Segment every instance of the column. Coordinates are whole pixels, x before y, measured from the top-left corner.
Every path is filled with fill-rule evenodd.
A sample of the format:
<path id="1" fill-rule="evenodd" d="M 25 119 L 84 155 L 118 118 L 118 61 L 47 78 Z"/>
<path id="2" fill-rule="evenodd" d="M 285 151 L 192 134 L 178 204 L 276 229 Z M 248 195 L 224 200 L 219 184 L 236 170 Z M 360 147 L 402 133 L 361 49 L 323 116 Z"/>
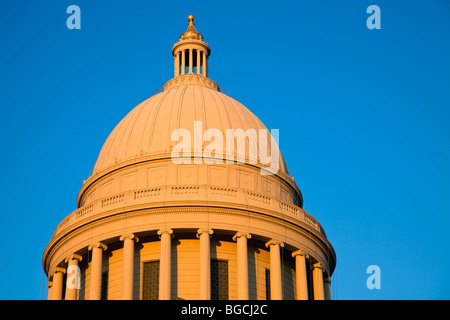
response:
<path id="1" fill-rule="evenodd" d="M 182 57 L 181 62 L 182 60 L 181 74 L 184 75 L 185 73 L 185 69 L 186 65 L 185 62 L 186 58 L 185 60 L 186 53 L 186 49 L 183 49 L 181 53 L 181 59 Z"/>
<path id="2" fill-rule="evenodd" d="M 179 67 L 178 52 L 174 55 L 174 77 L 177 77 L 179 74 Z"/>
<path id="3" fill-rule="evenodd" d="M 327 300 L 331 300 L 331 281 L 330 277 L 325 277 L 324 280 L 324 299 Z"/>
<path id="4" fill-rule="evenodd" d="M 189 50 L 189 74 L 192 74 L 193 72 L 193 50 L 191 47 Z"/>
<path id="5" fill-rule="evenodd" d="M 211 296 L 210 267 L 211 262 L 210 255 L 210 235 L 214 233 L 211 229 L 207 228 L 203 228 L 197 230 L 197 236 L 200 240 L 200 255 L 199 290 L 199 300 L 210 300 Z"/>
<path id="6" fill-rule="evenodd" d="M 140 240 L 133 234 L 128 234 L 120 236 L 120 241 L 124 241 L 123 250 L 123 275 L 122 282 L 123 280 L 122 291 L 122 300 L 132 300 L 133 298 L 134 271 L 134 244 Z"/>
<path id="7" fill-rule="evenodd" d="M 284 246 L 284 242 L 277 241 L 272 239 L 266 243 L 266 247 L 270 247 L 270 288 L 271 300 L 282 300 L 282 291 L 281 262 L 280 247 Z"/>
<path id="8" fill-rule="evenodd" d="M 181 51 L 178 51 L 177 56 L 177 75 L 180 75 L 181 58 L 182 53 Z"/>
<path id="9" fill-rule="evenodd" d="M 234 241 L 237 241 L 237 274 L 238 296 L 238 300 L 249 300 L 249 290 L 248 267 L 248 254 L 247 239 L 251 239 L 251 235 L 246 233 L 241 232 L 237 232 L 233 238 Z"/>
<path id="10" fill-rule="evenodd" d="M 66 270 L 65 268 L 56 267 L 53 277 L 52 300 L 62 300 L 63 294 L 63 277 Z"/>
<path id="11" fill-rule="evenodd" d="M 92 254 L 90 282 L 90 295 L 89 300 L 101 300 L 101 291 L 102 273 L 102 269 L 103 251 L 107 249 L 106 245 L 100 242 L 99 242 L 94 245 L 90 245 L 88 249 L 92 250 Z"/>
<path id="12" fill-rule="evenodd" d="M 293 252 L 291 256 L 295 258 L 296 278 L 296 300 L 308 300 L 308 294 L 307 277 L 306 260 L 307 254 L 302 250 L 298 250 Z"/>
<path id="13" fill-rule="evenodd" d="M 313 265 L 313 286 L 314 300 L 324 300 L 324 291 L 323 272 L 324 268 L 323 267 L 320 263 L 317 263 Z"/>
<path id="14" fill-rule="evenodd" d="M 82 259 L 82 256 L 77 254 L 73 254 L 64 260 L 68 263 L 67 274 L 67 280 L 66 287 L 65 300 L 77 300 L 77 289 L 80 289 L 80 274 L 79 263 Z"/>
<path id="15" fill-rule="evenodd" d="M 53 300 L 52 297 L 53 282 L 49 280 L 48 283 L 48 293 L 47 300 Z"/>
<path id="16" fill-rule="evenodd" d="M 207 77 L 208 76 L 207 71 L 208 68 L 207 63 L 208 65 L 206 51 L 203 51 L 203 76 Z"/>
<path id="17" fill-rule="evenodd" d="M 200 74 L 201 74 L 201 51 L 197 49 L 196 51 L 197 55 L 197 72 L 195 73 Z"/>
<path id="18" fill-rule="evenodd" d="M 157 232 L 160 237 L 161 242 L 160 245 L 160 263 L 159 286 L 159 300 L 171 300 L 171 239 L 173 235 L 173 229 L 161 229 Z"/>

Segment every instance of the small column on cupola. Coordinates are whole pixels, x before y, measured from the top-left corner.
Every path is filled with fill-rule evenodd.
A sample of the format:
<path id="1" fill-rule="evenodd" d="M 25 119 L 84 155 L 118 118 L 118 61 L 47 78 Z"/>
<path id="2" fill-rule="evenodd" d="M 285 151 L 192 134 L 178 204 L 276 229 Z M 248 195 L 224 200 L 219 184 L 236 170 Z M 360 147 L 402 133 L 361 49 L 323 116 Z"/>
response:
<path id="1" fill-rule="evenodd" d="M 174 77 L 187 74 L 194 74 L 201 75 L 208 78 L 208 59 L 211 51 L 207 43 L 203 42 L 203 36 L 195 30 L 194 17 L 193 15 L 188 15 L 188 26 L 187 31 L 180 36 L 179 41 L 173 46 L 172 53 L 174 57 Z"/>

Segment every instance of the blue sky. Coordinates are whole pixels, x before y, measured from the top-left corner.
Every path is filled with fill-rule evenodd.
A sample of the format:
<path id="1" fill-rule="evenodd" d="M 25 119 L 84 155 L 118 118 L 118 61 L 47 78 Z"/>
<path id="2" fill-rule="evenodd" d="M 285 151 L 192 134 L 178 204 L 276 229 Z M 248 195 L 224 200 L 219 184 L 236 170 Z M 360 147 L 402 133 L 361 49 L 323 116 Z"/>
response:
<path id="1" fill-rule="evenodd" d="M 172 46 L 186 29 L 188 14 L 196 15 L 196 26 L 212 49 L 209 68 L 211 78 L 259 117 L 269 129 L 280 129 L 280 149 L 304 196 L 304 208 L 320 221 L 337 253 L 337 267 L 332 280 L 332 296 L 337 299 L 450 299 L 449 263 L 450 191 L 450 24 L 450 3 L 444 0 L 418 1 L 347 0 L 343 1 L 196 1 L 189 4 L 185 1 L 23 1 L 1 0 L 0 5 L 0 103 L 2 123 L 0 127 L 1 154 L 0 163 L 2 181 L 0 193 L 3 240 L 0 245 L 2 260 L 0 264 L 0 299 L 45 299 L 46 279 L 41 265 L 42 253 L 55 228 L 63 218 L 75 209 L 77 193 L 87 177 L 106 138 L 118 122 L 136 105 L 150 96 L 173 76 Z M 73 3 L 81 8 L 81 30 L 66 29 L 67 7 Z M 368 30 L 366 8 L 373 3 L 381 8 L 381 30 Z M 366 268 L 377 264 L 381 270 L 381 289 L 368 290 Z"/>

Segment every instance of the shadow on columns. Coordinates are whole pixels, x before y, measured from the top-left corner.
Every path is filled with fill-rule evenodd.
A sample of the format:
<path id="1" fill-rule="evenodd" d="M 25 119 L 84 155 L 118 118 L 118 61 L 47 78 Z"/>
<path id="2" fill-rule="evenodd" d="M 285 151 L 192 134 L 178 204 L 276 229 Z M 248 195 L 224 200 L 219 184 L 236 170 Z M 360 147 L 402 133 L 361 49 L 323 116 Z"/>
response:
<path id="1" fill-rule="evenodd" d="M 173 238 L 172 237 L 171 244 L 171 299 L 179 300 L 183 300 L 182 298 L 178 297 L 178 252 L 177 248 L 181 243 L 179 239 Z"/>
<path id="2" fill-rule="evenodd" d="M 134 265 L 133 286 L 133 300 L 140 300 L 141 282 L 142 273 L 141 270 L 141 251 L 144 247 L 140 240 L 139 242 L 135 243 L 134 248 Z"/>
<path id="3" fill-rule="evenodd" d="M 260 253 L 260 249 L 256 247 L 252 246 L 248 246 L 248 266 L 249 294 L 249 300 L 257 300 L 257 269 L 256 258 Z"/>

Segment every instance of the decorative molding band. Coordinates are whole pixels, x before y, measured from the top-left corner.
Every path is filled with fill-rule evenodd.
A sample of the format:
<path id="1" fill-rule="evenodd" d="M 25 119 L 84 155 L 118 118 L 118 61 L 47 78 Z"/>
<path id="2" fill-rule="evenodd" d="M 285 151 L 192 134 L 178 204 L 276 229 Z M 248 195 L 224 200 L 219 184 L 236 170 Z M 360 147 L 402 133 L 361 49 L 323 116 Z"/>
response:
<path id="1" fill-rule="evenodd" d="M 170 80 L 164 85 L 162 91 L 166 91 L 177 87 L 190 85 L 206 87 L 220 92 L 219 85 L 212 80 L 199 74 L 183 74 L 185 75 L 180 75 Z"/>

